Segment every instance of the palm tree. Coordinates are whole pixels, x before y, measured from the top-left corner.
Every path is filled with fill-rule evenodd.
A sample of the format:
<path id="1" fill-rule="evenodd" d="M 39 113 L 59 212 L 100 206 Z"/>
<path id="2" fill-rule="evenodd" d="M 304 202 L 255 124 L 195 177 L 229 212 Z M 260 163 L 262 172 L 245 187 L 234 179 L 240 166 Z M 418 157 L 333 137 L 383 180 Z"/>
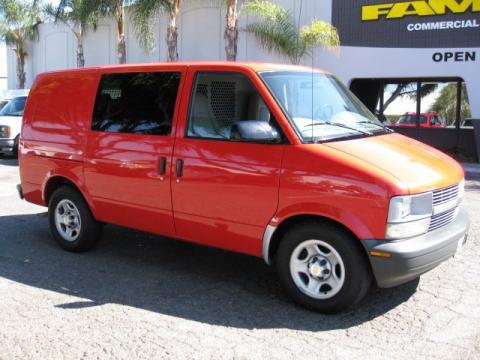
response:
<path id="1" fill-rule="evenodd" d="M 125 44 L 124 21 L 125 17 L 124 8 L 124 0 L 91 0 L 94 4 L 95 9 L 103 16 L 110 16 L 114 18 L 117 26 L 117 61 L 120 65 L 126 63 L 126 48 Z"/>
<path id="2" fill-rule="evenodd" d="M 238 19 L 240 11 L 238 7 L 239 0 L 225 0 L 226 10 L 226 24 L 224 34 L 225 45 L 226 59 L 229 61 L 236 61 L 237 54 L 238 34 L 239 36 L 238 25 Z"/>
<path id="3" fill-rule="evenodd" d="M 21 89 L 25 87 L 26 78 L 25 67 L 25 60 L 28 54 L 26 50 L 28 41 L 38 38 L 38 26 L 41 22 L 39 9 L 35 0 L 28 2 L 20 0 L 0 0 L 0 40 L 5 41 L 7 45 L 11 46 L 16 56 L 17 87 Z"/>
<path id="4" fill-rule="evenodd" d="M 181 0 L 137 0 L 134 5 L 133 17 L 136 30 L 137 36 L 142 46 L 147 50 L 151 50 L 153 46 L 153 37 L 150 28 L 150 19 L 160 11 L 167 13 L 169 17 L 169 21 L 167 29 L 167 37 L 166 39 L 168 52 L 167 57 L 168 61 L 178 61 L 178 55 L 177 41 L 178 37 L 178 29 L 176 25 L 176 20 L 180 11 Z M 239 5 L 243 0 L 210 0 L 213 4 L 225 6 L 226 10 L 226 25 L 224 33 L 226 58 L 230 61 L 235 61 L 237 56 L 237 47 L 239 31 L 238 30 L 238 19 L 240 12 Z"/>
<path id="5" fill-rule="evenodd" d="M 167 61 L 171 62 L 179 59 L 177 41 L 178 37 L 177 18 L 180 12 L 181 0 L 137 0 L 133 6 L 133 21 L 135 25 L 135 29 L 140 42 L 144 48 L 151 49 L 153 41 L 153 37 L 150 28 L 150 20 L 161 11 L 166 13 L 169 19 L 168 21 L 166 42 L 167 44 Z"/>
<path id="6" fill-rule="evenodd" d="M 317 20 L 313 20 L 310 24 L 301 28 L 295 20 L 291 11 L 286 9 L 267 0 L 248 0 L 244 6 L 244 10 L 249 14 L 257 16 L 260 21 L 248 24 L 245 30 L 258 38 L 262 46 L 269 52 L 275 52 L 286 57 L 294 64 L 298 64 L 304 56 L 310 55 L 314 47 L 323 47 L 329 50 L 336 49 L 340 44 L 339 36 L 335 27 L 325 22 Z"/>
<path id="7" fill-rule="evenodd" d="M 48 16 L 53 17 L 55 21 L 59 21 L 63 23 L 71 30 L 75 37 L 77 42 L 77 67 L 84 67 L 85 62 L 83 45 L 86 32 L 89 27 L 91 27 L 96 30 L 99 14 L 94 2 L 90 0 L 61 0 L 57 8 L 54 8 L 50 3 L 44 7 L 44 11 Z"/>

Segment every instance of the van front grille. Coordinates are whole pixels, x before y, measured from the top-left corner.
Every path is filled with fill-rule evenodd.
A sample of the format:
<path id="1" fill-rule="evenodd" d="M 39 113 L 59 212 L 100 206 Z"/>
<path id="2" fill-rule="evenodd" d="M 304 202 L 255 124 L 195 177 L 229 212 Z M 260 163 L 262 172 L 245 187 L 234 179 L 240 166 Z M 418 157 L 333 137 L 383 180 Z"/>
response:
<path id="1" fill-rule="evenodd" d="M 458 199 L 459 195 L 459 186 L 460 185 L 456 184 L 445 188 L 433 191 L 433 206 L 441 205 L 441 204 L 454 200 Z"/>
<path id="2" fill-rule="evenodd" d="M 440 214 L 434 215 L 431 218 L 430 226 L 428 231 L 433 231 L 448 224 L 453 221 L 456 215 L 457 211 L 457 207 Z"/>

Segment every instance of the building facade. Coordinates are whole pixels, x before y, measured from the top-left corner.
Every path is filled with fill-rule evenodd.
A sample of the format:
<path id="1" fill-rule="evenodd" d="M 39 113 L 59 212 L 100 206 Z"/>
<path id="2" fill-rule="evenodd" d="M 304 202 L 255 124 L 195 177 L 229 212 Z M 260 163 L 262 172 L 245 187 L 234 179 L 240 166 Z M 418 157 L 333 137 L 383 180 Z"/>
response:
<path id="1" fill-rule="evenodd" d="M 295 19 L 300 19 L 300 26 L 317 19 L 332 23 L 338 28 L 342 45 L 336 52 L 330 53 L 320 49 L 314 51 L 313 56 L 303 59 L 304 65 L 327 68 L 334 73 L 357 94 L 364 103 L 383 120 L 387 121 L 399 131 L 470 160 L 478 159 L 479 141 L 475 141 L 474 123 L 480 116 L 480 0 L 439 0 L 401 1 L 369 0 L 354 2 L 347 0 L 279 0 L 274 1 L 290 9 Z M 178 23 L 179 33 L 178 45 L 180 60 L 225 60 L 223 32 L 225 25 L 225 10 L 208 1 L 185 0 Z M 45 71 L 72 67 L 76 65 L 75 38 L 64 25 L 49 23 L 40 25 L 40 40 L 31 43 L 26 66 L 27 86 L 31 85 L 36 75 Z M 88 33 L 85 45 L 85 58 L 86 66 L 116 63 L 116 26 L 112 19 L 106 19 L 99 24 L 97 31 Z M 152 26 L 156 47 L 150 54 L 143 50 L 136 38 L 127 7 L 126 37 L 127 63 L 165 62 L 167 51 L 165 41 L 167 18 L 159 13 L 158 20 Z M 285 58 L 266 52 L 253 36 L 241 31 L 238 48 L 238 61 L 288 62 Z M 15 62 L 13 51 L 8 51 L 8 88 L 15 88 Z M 240 29 L 253 19 L 245 14 L 240 14 Z"/>

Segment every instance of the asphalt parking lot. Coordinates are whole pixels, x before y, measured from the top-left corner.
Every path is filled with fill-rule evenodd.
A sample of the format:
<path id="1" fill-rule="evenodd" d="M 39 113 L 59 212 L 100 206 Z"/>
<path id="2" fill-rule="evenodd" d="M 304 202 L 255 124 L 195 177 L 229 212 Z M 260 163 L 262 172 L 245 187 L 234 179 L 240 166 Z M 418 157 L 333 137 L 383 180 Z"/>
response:
<path id="1" fill-rule="evenodd" d="M 259 259 L 174 241 L 112 226 L 105 227 L 103 240 L 96 250 L 83 254 L 71 254 L 60 249 L 51 238 L 48 229 L 45 209 L 22 201 L 17 197 L 15 186 L 19 181 L 17 161 L 0 157 L 0 359 L 93 359 L 97 358 L 146 359 L 156 358 L 199 359 L 221 358 L 234 359 L 298 358 L 305 359 L 480 359 L 480 178 L 467 180 L 467 191 L 464 201 L 472 220 L 468 243 L 460 254 L 415 281 L 393 289 L 374 289 L 357 308 L 339 315 L 327 316 L 309 312 L 293 305 L 278 284 L 274 271 Z"/>

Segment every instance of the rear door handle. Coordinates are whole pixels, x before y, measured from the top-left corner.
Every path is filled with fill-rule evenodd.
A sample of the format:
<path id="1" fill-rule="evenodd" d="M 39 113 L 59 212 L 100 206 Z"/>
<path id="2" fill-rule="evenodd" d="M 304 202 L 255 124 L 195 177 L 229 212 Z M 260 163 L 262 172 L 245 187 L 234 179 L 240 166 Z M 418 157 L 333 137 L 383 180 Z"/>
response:
<path id="1" fill-rule="evenodd" d="M 159 162 L 159 174 L 161 175 L 165 175 L 166 173 L 166 157 L 160 157 Z"/>
<path id="2" fill-rule="evenodd" d="M 177 159 L 176 164 L 176 174 L 177 178 L 179 178 L 183 176 L 183 163 L 184 163 L 182 159 Z"/>

